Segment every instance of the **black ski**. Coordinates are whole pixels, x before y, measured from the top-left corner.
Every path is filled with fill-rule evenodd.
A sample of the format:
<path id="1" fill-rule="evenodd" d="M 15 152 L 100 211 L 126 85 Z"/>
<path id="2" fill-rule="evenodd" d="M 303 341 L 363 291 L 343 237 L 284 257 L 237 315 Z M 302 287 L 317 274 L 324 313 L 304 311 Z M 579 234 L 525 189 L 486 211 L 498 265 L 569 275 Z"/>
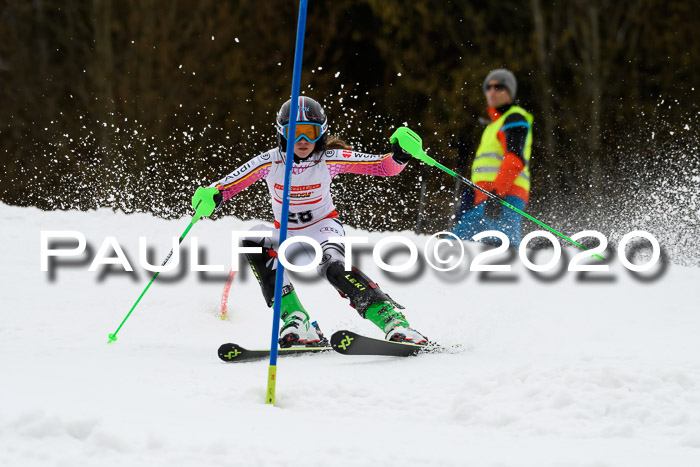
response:
<path id="1" fill-rule="evenodd" d="M 360 335 L 351 331 L 342 330 L 334 333 L 331 338 L 331 344 L 333 349 L 338 352 L 345 355 L 364 355 L 387 356 L 399 356 L 403 357 L 426 353 L 434 353 L 446 350 L 437 344 L 420 345 L 409 343 L 394 342 L 372 338 Z"/>
<path id="2" fill-rule="evenodd" d="M 231 363 L 245 361 L 252 361 L 264 359 L 269 359 L 270 353 L 270 349 L 254 350 L 250 350 L 233 343 L 225 343 L 220 346 L 218 350 L 218 355 L 221 360 Z M 330 351 L 333 347 L 302 347 L 278 348 L 278 356 L 300 355 L 309 354 L 316 354 Z"/>

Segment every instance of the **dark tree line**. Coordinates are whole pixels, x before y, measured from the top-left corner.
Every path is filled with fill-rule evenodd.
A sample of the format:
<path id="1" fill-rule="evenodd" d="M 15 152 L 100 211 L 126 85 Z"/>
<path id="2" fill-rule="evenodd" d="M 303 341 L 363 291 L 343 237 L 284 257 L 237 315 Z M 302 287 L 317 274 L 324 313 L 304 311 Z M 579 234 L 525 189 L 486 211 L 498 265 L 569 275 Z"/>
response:
<path id="1" fill-rule="evenodd" d="M 532 204 L 530 209 L 575 228 L 575 217 L 592 223 L 597 217 L 586 207 L 640 193 L 634 183 L 652 184 L 660 179 L 677 180 L 697 169 L 698 67 L 700 60 L 700 21 L 692 2 L 574 0 L 563 2 L 502 0 L 498 2 L 403 0 L 309 1 L 302 90 L 326 105 L 333 131 L 358 148 L 371 152 L 389 152 L 388 135 L 404 122 L 422 136 L 428 152 L 452 168 L 458 164 L 456 146 L 473 154 L 481 132 L 484 101 L 480 86 L 489 69 L 505 66 L 517 73 L 519 102 L 535 115 Z M 113 207 L 127 211 L 144 210 L 166 217 L 185 215 L 194 187 L 216 179 L 250 157 L 276 144 L 273 116 L 290 91 L 298 3 L 278 0 L 93 0 L 89 1 L 5 0 L 0 5 L 0 201 L 49 209 Z M 337 200 L 347 222 L 369 229 L 413 229 L 422 174 L 419 164 L 412 164 L 399 180 L 349 178 L 336 184 Z M 425 224 L 435 231 L 449 225 L 454 181 L 441 174 L 429 172 Z M 244 217 L 270 216 L 256 186 L 224 211 Z"/>

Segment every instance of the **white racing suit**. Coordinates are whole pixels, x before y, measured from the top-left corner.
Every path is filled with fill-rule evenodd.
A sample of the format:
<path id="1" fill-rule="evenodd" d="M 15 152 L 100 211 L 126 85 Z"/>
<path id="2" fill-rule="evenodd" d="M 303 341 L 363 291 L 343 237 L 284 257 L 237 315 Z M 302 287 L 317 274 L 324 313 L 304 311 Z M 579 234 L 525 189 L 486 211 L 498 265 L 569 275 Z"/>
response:
<path id="1" fill-rule="evenodd" d="M 306 236 L 318 241 L 323 251 L 322 258 L 317 268 L 318 274 L 325 278 L 345 297 L 349 298 L 351 304 L 363 317 L 367 308 L 374 303 L 384 301 L 396 303 L 356 267 L 346 272 L 344 266 L 345 252 L 342 244 L 328 242 L 328 238 L 345 236 L 343 226 L 337 219 L 338 215 L 330 193 L 331 179 L 340 173 L 351 173 L 384 176 L 391 176 L 400 173 L 405 165 L 394 161 L 392 154 L 376 155 L 340 149 L 314 153 L 306 159 L 294 163 L 291 180 L 288 225 L 288 238 L 296 236 Z M 277 148 L 259 155 L 214 184 L 222 193 L 225 201 L 260 179 L 265 179 L 271 195 L 275 222 L 273 237 L 250 237 L 242 241 L 244 246 L 257 246 L 262 248 L 263 253 L 246 255 L 261 286 L 263 294 L 268 306 L 272 306 L 274 291 L 285 166 L 285 155 Z M 316 254 L 310 245 L 302 242 L 291 245 L 284 254 L 295 264 L 303 265 L 313 260 Z M 290 292 L 293 288 L 285 272 L 283 294 Z M 264 225 L 259 225 L 250 230 L 272 230 Z"/>

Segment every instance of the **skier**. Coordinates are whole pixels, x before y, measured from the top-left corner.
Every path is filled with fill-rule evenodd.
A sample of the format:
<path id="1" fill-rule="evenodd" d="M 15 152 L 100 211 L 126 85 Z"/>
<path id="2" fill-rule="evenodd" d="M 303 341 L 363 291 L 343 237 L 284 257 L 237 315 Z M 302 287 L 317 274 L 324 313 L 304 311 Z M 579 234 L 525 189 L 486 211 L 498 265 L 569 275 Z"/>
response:
<path id="1" fill-rule="evenodd" d="M 396 142 L 392 146 L 393 152 L 385 155 L 374 155 L 355 152 L 341 140 L 328 141 L 328 119 L 321 105 L 310 97 L 299 96 L 289 203 L 288 237 L 307 236 L 320 243 L 323 254 L 316 272 L 335 287 L 342 297 L 347 298 L 360 315 L 378 326 L 387 340 L 420 344 L 427 344 L 427 339 L 411 327 L 405 317 L 397 308 L 403 309 L 363 273 L 355 268 L 345 272 L 345 256 L 343 244 L 329 242 L 328 237 L 343 237 L 345 233 L 332 199 L 330 191 L 331 179 L 339 174 L 350 173 L 383 176 L 391 176 L 399 174 L 411 158 Z M 262 248 L 262 254 L 246 254 L 247 259 L 261 287 L 263 296 L 269 308 L 273 306 L 282 201 L 291 100 L 287 100 L 277 114 L 278 147 L 257 156 L 208 188 L 198 189 L 193 200 L 193 206 L 202 198 L 215 202 L 217 206 L 260 179 L 265 179 L 271 196 L 275 220 L 273 229 L 265 225 L 254 226 L 251 231 L 273 231 L 273 237 L 249 237 L 241 241 L 243 246 Z M 302 346 L 324 346 L 329 344 L 316 323 L 311 321 L 285 271 L 281 303 L 281 317 L 284 322 L 280 331 L 279 342 L 281 347 Z M 313 259 L 309 246 L 302 243 L 293 243 L 286 251 L 286 256 L 292 258 L 297 254 Z"/>
<path id="2" fill-rule="evenodd" d="M 484 189 L 497 195 L 523 211 L 529 199 L 530 183 L 530 159 L 532 140 L 532 128 L 533 116 L 515 103 L 517 84 L 514 74 L 506 69 L 496 69 L 489 73 L 483 83 L 483 90 L 488 106 L 488 113 L 491 121 L 485 129 L 472 166 L 471 180 Z M 479 232 L 490 230 L 497 230 L 506 234 L 512 246 L 518 247 L 522 237 L 522 217 L 514 211 L 507 209 L 498 201 L 488 197 L 480 191 L 468 188 L 463 192 L 460 211 L 462 215 L 452 232 L 463 239 L 470 239 Z M 486 241 L 500 244 L 500 240 L 489 237 Z"/>

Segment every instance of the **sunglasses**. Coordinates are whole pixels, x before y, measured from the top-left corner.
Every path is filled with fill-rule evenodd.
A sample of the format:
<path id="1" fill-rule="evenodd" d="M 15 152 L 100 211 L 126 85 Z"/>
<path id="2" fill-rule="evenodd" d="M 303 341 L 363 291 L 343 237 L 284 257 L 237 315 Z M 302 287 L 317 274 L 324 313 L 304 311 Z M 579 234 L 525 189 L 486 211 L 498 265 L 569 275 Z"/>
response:
<path id="1" fill-rule="evenodd" d="M 308 142 L 313 143 L 319 140 L 322 135 L 322 128 L 321 124 L 313 123 L 307 123 L 297 122 L 296 126 L 294 143 L 299 142 L 302 138 L 307 140 Z M 283 136 L 288 139 L 289 128 L 289 124 L 283 125 Z"/>
<path id="2" fill-rule="evenodd" d="M 485 90 L 487 91 L 491 89 L 492 88 L 499 91 L 506 89 L 506 86 L 503 84 L 489 84 L 485 85 Z"/>

